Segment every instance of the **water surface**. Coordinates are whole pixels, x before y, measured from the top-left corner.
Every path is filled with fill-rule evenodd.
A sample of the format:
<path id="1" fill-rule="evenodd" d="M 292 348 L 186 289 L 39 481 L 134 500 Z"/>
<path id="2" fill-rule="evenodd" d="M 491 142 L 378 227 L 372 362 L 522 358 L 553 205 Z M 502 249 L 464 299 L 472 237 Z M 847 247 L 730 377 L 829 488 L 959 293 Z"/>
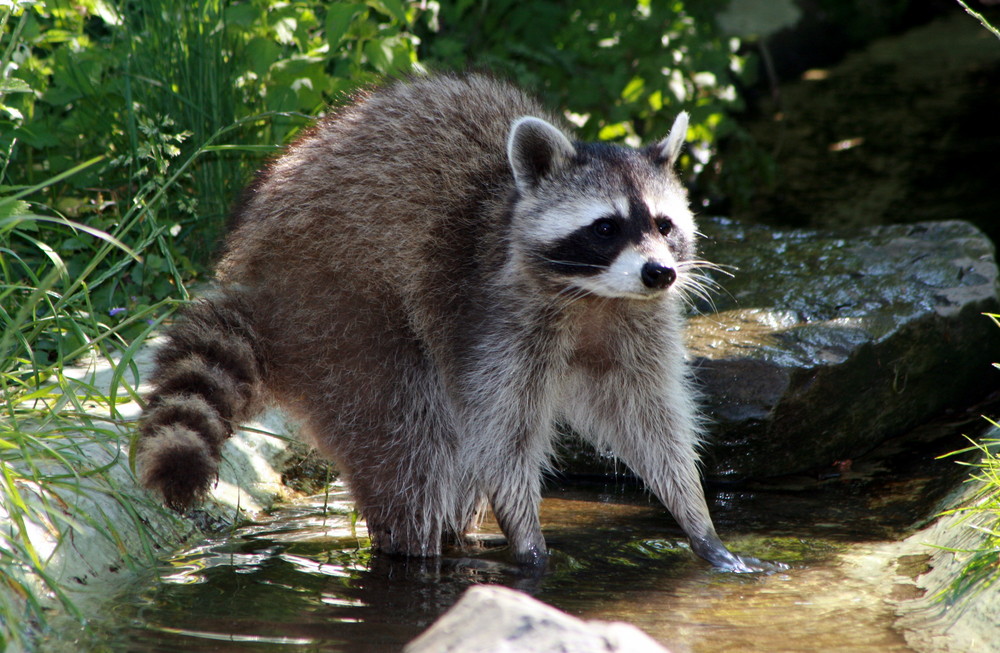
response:
<path id="1" fill-rule="evenodd" d="M 962 478 L 962 467 L 934 456 L 963 446 L 960 436 L 984 425 L 966 415 L 943 419 L 837 469 L 761 482 L 710 487 L 717 527 L 726 543 L 738 552 L 790 564 L 785 573 L 739 575 L 717 572 L 691 554 L 682 534 L 657 502 L 626 478 L 564 479 L 552 484 L 542 504 L 542 524 L 553 555 L 549 570 L 537 577 L 511 564 L 494 523 L 485 523 L 479 552 L 453 550 L 438 561 L 419 561 L 372 555 L 362 524 L 352 524 L 349 500 L 343 488 L 282 508 L 265 522 L 245 526 L 175 554 L 138 581 L 94 627 L 93 637 L 117 651 L 396 651 L 426 628 L 473 583 L 494 583 L 521 589 L 558 608 L 587 619 L 622 620 L 635 624 L 676 653 L 733 650 L 749 652 L 812 651 L 909 652 L 882 591 L 857 572 L 856 560 L 901 535 L 932 512 L 937 501 Z"/>

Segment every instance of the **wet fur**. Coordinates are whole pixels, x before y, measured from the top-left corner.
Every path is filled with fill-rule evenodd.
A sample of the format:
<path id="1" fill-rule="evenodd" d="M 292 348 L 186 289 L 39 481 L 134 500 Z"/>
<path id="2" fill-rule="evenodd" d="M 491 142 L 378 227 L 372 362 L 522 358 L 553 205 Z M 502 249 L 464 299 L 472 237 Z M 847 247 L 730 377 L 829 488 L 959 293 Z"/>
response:
<path id="1" fill-rule="evenodd" d="M 607 185 L 657 183 L 677 204 L 685 192 L 669 170 L 683 137 L 638 153 L 607 154 L 577 143 L 564 153 L 568 161 L 526 161 L 528 180 L 537 163 L 537 188 L 516 185 L 506 147 L 512 123 L 532 115 L 559 127 L 561 121 L 517 89 L 485 77 L 440 76 L 391 84 L 328 116 L 271 164 L 249 190 L 218 266 L 216 293 L 186 310 L 160 353 L 136 454 L 142 482 L 181 510 L 204 496 L 216 478 L 220 446 L 236 425 L 275 402 L 300 419 L 307 437 L 342 469 L 378 549 L 416 556 L 439 555 L 443 535 L 462 535 L 474 525 L 483 507 L 490 504 L 519 561 L 536 562 L 546 554 L 538 518 L 541 473 L 552 458 L 555 422 L 563 420 L 603 450 L 609 449 L 640 475 L 691 537 L 696 551 L 719 565 L 728 553 L 717 541 L 696 470 L 699 429 L 682 343 L 682 293 L 693 259 L 693 233 L 677 235 L 678 283 L 656 300 L 605 298 L 570 286 L 538 258 L 531 217 L 602 176 Z"/>

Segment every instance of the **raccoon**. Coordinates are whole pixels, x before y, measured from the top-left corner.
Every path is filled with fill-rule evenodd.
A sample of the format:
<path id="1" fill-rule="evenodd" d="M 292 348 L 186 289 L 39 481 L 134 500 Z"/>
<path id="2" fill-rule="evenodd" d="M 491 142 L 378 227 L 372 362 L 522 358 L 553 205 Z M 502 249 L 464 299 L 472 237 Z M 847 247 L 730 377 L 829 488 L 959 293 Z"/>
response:
<path id="1" fill-rule="evenodd" d="M 699 425 L 682 336 L 685 296 L 699 292 L 694 223 L 684 189 L 673 170 L 686 137 L 688 115 L 679 114 L 667 138 L 643 149 L 574 141 L 554 114 L 514 86 L 484 75 L 439 75 L 396 81 L 356 96 L 352 103 L 326 116 L 261 172 L 233 217 L 212 294 L 190 305 L 165 335 L 135 446 L 139 478 L 174 508 L 182 511 L 203 497 L 216 479 L 222 444 L 238 424 L 275 403 L 297 418 L 308 441 L 334 461 L 348 483 L 377 550 L 412 556 L 439 556 L 444 536 L 463 537 L 489 505 L 519 563 L 543 566 L 547 554 L 539 520 L 541 477 L 553 458 L 557 423 L 565 423 L 602 450 L 610 450 L 644 480 L 689 536 L 693 551 L 721 569 L 759 570 L 761 562 L 731 554 L 716 535 L 704 497 L 698 470 Z"/>

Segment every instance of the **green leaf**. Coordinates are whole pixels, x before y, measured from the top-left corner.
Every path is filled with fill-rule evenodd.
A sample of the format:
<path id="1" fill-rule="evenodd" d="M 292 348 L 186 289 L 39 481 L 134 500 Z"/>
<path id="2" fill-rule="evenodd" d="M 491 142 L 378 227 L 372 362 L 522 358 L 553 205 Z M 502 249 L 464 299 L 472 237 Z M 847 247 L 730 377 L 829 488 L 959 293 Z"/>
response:
<path id="1" fill-rule="evenodd" d="M 637 102 L 642 96 L 645 87 L 645 83 L 643 79 L 639 77 L 634 77 L 629 82 L 624 89 L 621 94 L 622 99 L 626 102 L 631 103 Z"/>
<path id="2" fill-rule="evenodd" d="M 391 46 L 386 40 L 372 40 L 365 43 L 364 48 L 365 53 L 372 65 L 379 73 L 386 74 L 391 70 L 393 54 Z"/>
<path id="3" fill-rule="evenodd" d="M 628 134 L 627 128 L 624 123 L 616 123 L 602 126 L 597 137 L 601 140 L 613 140 L 621 138 Z"/>
<path id="4" fill-rule="evenodd" d="M 328 7 L 324 24 L 326 41 L 332 49 L 337 48 L 347 35 L 355 16 L 365 10 L 363 5 L 347 2 L 340 2 Z"/>
<path id="5" fill-rule="evenodd" d="M 13 121 L 18 122 L 22 121 L 24 118 L 23 114 L 17 109 L 0 103 L 0 112 L 7 114 Z"/>
<path id="6" fill-rule="evenodd" d="M 26 186 L 12 196 L 7 198 L 0 198 L 0 205 L 20 199 L 40 190 L 57 183 L 74 175 L 99 162 L 104 161 L 105 156 L 98 156 L 75 166 L 74 167 L 33 186 Z"/>
<path id="7" fill-rule="evenodd" d="M 122 19 L 115 7 L 113 3 L 106 2 L 103 0 L 94 0 L 94 9 L 96 14 L 109 25 L 118 26 L 122 25 Z"/>
<path id="8" fill-rule="evenodd" d="M 255 37 L 247 44 L 246 51 L 249 64 L 252 71 L 260 77 L 265 76 L 272 65 L 280 59 L 282 51 L 280 47 L 273 40 L 262 37 Z"/>
<path id="9" fill-rule="evenodd" d="M 84 224 L 63 218 L 35 215 L 25 215 L 21 214 L 11 217 L 2 217 L 6 202 L 0 201 L 0 231 L 8 224 L 15 225 L 25 219 L 29 219 L 38 222 L 44 222 L 64 225 L 78 231 L 82 231 L 98 239 L 103 240 L 124 252 L 137 261 L 141 262 L 141 258 L 129 247 L 112 235 Z M 76 249 L 69 246 L 68 241 L 62 244 L 61 249 Z"/>
<path id="10" fill-rule="evenodd" d="M 7 93 L 28 93 L 32 92 L 32 88 L 25 81 L 18 78 L 8 78 L 6 79 L 0 79 L 0 95 Z"/>
<path id="11" fill-rule="evenodd" d="M 293 16 L 285 16 L 275 21 L 272 26 L 275 31 L 278 42 L 284 45 L 291 45 L 295 43 L 295 34 L 298 27 L 298 20 Z"/>
<path id="12" fill-rule="evenodd" d="M 403 24 L 407 24 L 406 10 L 401 0 L 369 0 L 368 5 L 386 15 L 390 16 Z"/>
<path id="13" fill-rule="evenodd" d="M 254 25 L 259 16 L 259 12 L 256 6 L 252 3 L 238 4 L 226 7 L 223 15 L 227 26 L 241 28 L 247 31 Z"/>
<path id="14" fill-rule="evenodd" d="M 30 205 L 26 202 L 22 200 L 13 200 L 9 201 L 5 199 L 0 199 L 0 221 L 6 222 L 9 219 L 20 218 L 25 218 L 31 214 Z"/>

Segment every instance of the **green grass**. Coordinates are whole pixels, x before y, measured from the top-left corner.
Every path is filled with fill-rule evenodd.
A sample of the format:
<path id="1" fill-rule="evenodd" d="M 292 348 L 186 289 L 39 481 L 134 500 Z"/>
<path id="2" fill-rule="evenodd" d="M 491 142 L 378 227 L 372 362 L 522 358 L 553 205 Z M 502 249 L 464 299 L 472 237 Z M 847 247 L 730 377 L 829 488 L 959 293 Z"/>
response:
<path id="1" fill-rule="evenodd" d="M 93 304 L 92 296 L 158 244 L 158 229 L 130 248 L 120 238 L 147 213 L 141 206 L 154 206 L 165 187 L 147 193 L 148 199 L 126 213 L 116 235 L 55 215 L 44 215 L 45 208 L 29 202 L 44 186 L 29 187 L 0 199 L 0 320 L 3 326 L 0 348 L 0 505 L 5 526 L 0 534 L 0 576 L 9 591 L 0 591 L 0 649 L 6 642 L 24 646 L 28 635 L 45 627 L 46 609 L 54 598 L 69 614 L 80 614 L 73 601 L 48 568 L 51 551 L 38 551 L 42 533 L 52 534 L 56 548 L 70 546 L 66 539 L 86 530 L 114 540 L 127 564 L 133 562 L 133 553 L 118 544 L 124 539 L 120 529 L 127 528 L 147 538 L 152 535 L 132 507 L 142 500 L 132 483 L 122 492 L 121 483 L 112 473 L 128 442 L 117 406 L 134 398 L 138 380 L 129 371 L 136 348 L 178 302 L 168 299 L 138 309 L 123 317 L 112 317 Z M 80 498 L 99 494 L 112 497 L 134 519 L 130 525 L 102 513 L 83 510 Z M 70 263 L 59 254 L 58 238 L 91 241 L 91 255 L 71 274 Z M 95 386 L 91 379 L 67 376 L 69 365 L 80 361 L 113 369 L 109 388 Z M 88 162 L 66 172 L 62 177 L 78 174 L 97 161 Z M 148 541 L 143 545 L 148 556 L 154 555 Z"/>
<path id="2" fill-rule="evenodd" d="M 156 534 L 135 507 L 141 505 L 167 516 L 139 490 L 132 476 L 121 477 L 131 435 L 128 421 L 118 408 L 138 399 L 138 379 L 133 358 L 152 332 L 187 298 L 183 274 L 171 256 L 166 227 L 156 223 L 157 210 L 198 159 L 215 151 L 221 139 L 246 123 L 268 117 L 252 116 L 217 131 L 162 179 L 142 185 L 112 234 L 57 215 L 42 215 L 51 209 L 28 201 L 47 187 L 99 163 L 91 160 L 40 185 L 24 188 L 0 200 L 0 320 L 4 326 L 0 346 L 0 510 L 7 525 L 0 533 L 0 577 L 9 591 L 0 591 L 0 643 L 25 644 L 26 635 L 45 628 L 47 607 L 53 598 L 67 613 L 82 617 L 70 594 L 47 570 L 51 551 L 37 551 L 37 533 L 46 531 L 55 537 L 55 549 L 69 545 L 64 540 L 87 532 L 110 538 L 126 565 L 147 565 L 156 555 L 154 544 L 170 537 Z M 181 298 L 168 298 L 111 312 L 95 305 L 92 298 L 150 255 L 158 255 Z M 59 240 L 89 240 L 88 258 L 75 258 L 75 272 L 59 253 Z M 100 495 L 108 496 L 121 508 L 113 513 L 92 512 L 94 504 L 85 498 Z M 93 374 L 74 377 L 66 373 L 75 364 L 75 370 L 104 368 L 110 379 L 98 386 Z M 130 247 L 122 242 L 144 222 L 143 236 Z M 139 548 L 124 543 L 135 534 L 139 537 Z"/>
<path id="3" fill-rule="evenodd" d="M 981 543 L 976 549 L 943 549 L 962 556 L 966 561 L 962 571 L 940 594 L 940 599 L 952 604 L 966 600 L 996 582 L 1000 577 L 1000 437 L 984 437 L 977 440 L 970 439 L 971 445 L 963 449 L 947 454 L 941 458 L 977 454 L 977 459 L 972 462 L 958 461 L 972 469 L 968 482 L 975 486 L 973 493 L 962 505 L 944 512 L 940 516 L 961 515 L 961 519 L 955 524 L 956 528 L 971 528 L 979 532 Z M 1000 314 L 986 314 L 996 325 L 1000 328 Z M 1000 424 L 987 417 L 987 421 L 994 427 L 993 433 L 1000 432 Z M 993 365 L 1000 370 L 1000 362 Z"/>
<path id="4" fill-rule="evenodd" d="M 0 535 L 0 650 L 10 643 L 25 648 L 45 629 L 53 605 L 82 620 L 84 616 L 64 578 L 49 567 L 54 553 L 76 545 L 73 538 L 104 537 L 126 566 L 146 566 L 157 556 L 157 545 L 170 540 L 170 533 L 158 532 L 145 515 L 157 510 L 168 524 L 172 518 L 144 496 L 126 470 L 130 428 L 119 407 L 136 399 L 138 382 L 133 357 L 152 331 L 188 296 L 184 286 L 192 276 L 179 259 L 171 230 L 175 222 L 160 219 L 193 178 L 191 173 L 231 132 L 267 116 L 253 116 L 217 129 L 188 153 L 168 148 L 170 135 L 147 128 L 118 161 L 96 156 L 35 184 L 8 184 L 0 201 L 0 476 L 0 510 L 4 525 Z M 128 177 L 131 186 L 128 199 L 96 213 L 79 212 L 82 220 L 69 219 L 52 200 L 58 188 L 64 195 L 75 180 L 101 168 L 103 178 Z M 79 370 L 104 368 L 111 377 L 99 385 L 93 375 L 71 376 L 67 372 L 75 364 Z M 126 122 L 142 127 L 143 116 L 127 111 Z M 153 276 L 160 289 L 148 290 Z M 16 142 L 8 149 L 8 162 Z"/>
<path id="5" fill-rule="evenodd" d="M 962 602 L 974 596 L 1000 579 L 1000 438 L 993 437 L 973 441 L 970 447 L 948 454 L 950 456 L 977 452 L 980 460 L 970 463 L 959 463 L 972 467 L 973 471 L 968 481 L 976 486 L 974 492 L 961 506 L 945 511 L 942 515 L 960 515 L 961 519 L 955 524 L 954 528 L 970 528 L 979 532 L 980 545 L 973 549 L 942 549 L 963 557 L 965 561 L 962 571 L 941 593 L 939 598 L 951 604 Z M 999 423 L 989 420 L 994 427 L 1000 429 Z"/>

